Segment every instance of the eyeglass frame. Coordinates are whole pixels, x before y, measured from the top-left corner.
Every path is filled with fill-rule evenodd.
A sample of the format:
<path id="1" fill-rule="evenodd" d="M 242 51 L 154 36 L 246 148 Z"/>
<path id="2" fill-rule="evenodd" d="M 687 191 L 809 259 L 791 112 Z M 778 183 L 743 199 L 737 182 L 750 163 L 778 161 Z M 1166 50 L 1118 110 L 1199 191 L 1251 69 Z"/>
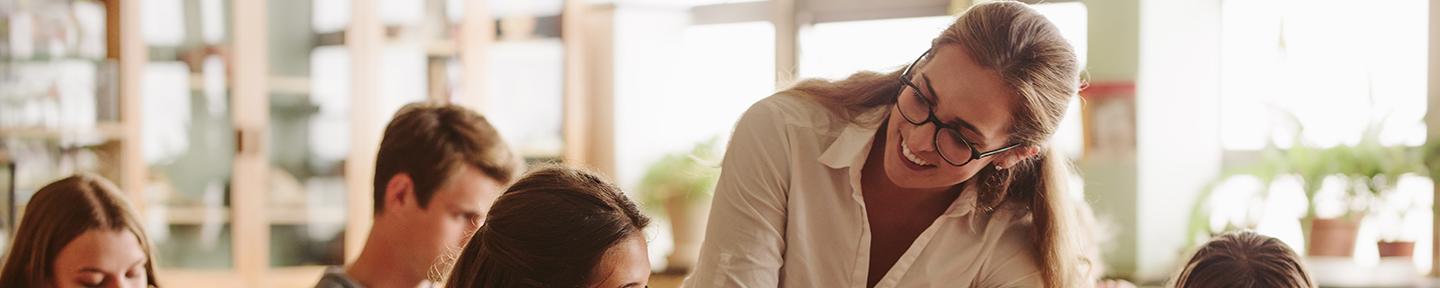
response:
<path id="1" fill-rule="evenodd" d="M 932 124 L 936 126 L 932 141 L 937 153 L 946 163 L 958 167 L 962 167 L 974 161 L 995 155 L 1013 149 L 1022 145 L 1021 143 L 1014 143 L 1004 147 L 985 152 L 981 152 L 975 145 L 965 138 L 957 127 L 943 122 L 935 115 L 935 103 L 931 103 L 923 91 L 911 80 L 913 69 L 920 61 L 932 53 L 934 49 L 929 49 L 904 69 L 898 79 L 901 84 L 914 90 L 915 95 L 926 107 L 928 114 L 925 120 L 918 121 L 912 120 L 911 116 L 905 115 L 904 109 L 899 107 L 899 98 L 896 98 L 896 108 L 906 122 L 918 127 L 927 124 Z M 970 157 L 963 162 L 957 164 L 942 152 L 939 138 L 940 132 L 945 129 L 952 130 L 962 144 L 969 149 Z M 905 97 L 903 89 L 899 97 Z"/>

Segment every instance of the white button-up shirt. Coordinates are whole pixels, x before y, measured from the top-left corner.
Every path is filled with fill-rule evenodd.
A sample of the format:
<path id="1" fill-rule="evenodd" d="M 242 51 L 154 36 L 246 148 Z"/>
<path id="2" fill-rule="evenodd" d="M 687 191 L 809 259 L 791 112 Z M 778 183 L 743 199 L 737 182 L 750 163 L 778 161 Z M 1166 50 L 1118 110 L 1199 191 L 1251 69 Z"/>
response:
<path id="1" fill-rule="evenodd" d="M 871 232 L 861 191 L 860 174 L 878 128 L 854 124 L 834 116 L 817 102 L 797 95 L 777 94 L 756 103 L 744 114 L 737 125 L 726 153 L 697 267 L 686 281 L 685 287 L 866 287 L 871 253 Z M 880 287 L 1042 287 L 1041 275 L 1034 256 L 1030 224 L 1026 211 L 1002 207 L 992 212 L 976 211 L 976 191 L 967 188 L 913 243 L 875 286 Z M 882 116 L 888 109 L 876 108 L 861 117 Z"/>

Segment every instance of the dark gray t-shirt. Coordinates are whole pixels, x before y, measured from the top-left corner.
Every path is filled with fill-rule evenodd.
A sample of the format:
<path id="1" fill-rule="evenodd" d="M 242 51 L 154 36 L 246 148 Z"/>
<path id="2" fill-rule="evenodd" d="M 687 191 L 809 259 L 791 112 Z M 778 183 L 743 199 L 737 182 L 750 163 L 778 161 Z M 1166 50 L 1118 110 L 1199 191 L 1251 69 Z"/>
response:
<path id="1" fill-rule="evenodd" d="M 343 266 L 331 266 L 333 267 L 328 267 L 322 277 L 316 285 L 315 288 L 363 288 L 365 287 L 350 277 Z M 436 283 L 427 281 L 423 281 L 423 283 L 419 286 L 432 288 L 441 286 Z"/>
<path id="2" fill-rule="evenodd" d="M 318 288 L 363 288 L 363 286 L 349 277 L 346 273 L 344 267 L 340 266 L 332 266 L 327 269 L 315 287 Z"/>

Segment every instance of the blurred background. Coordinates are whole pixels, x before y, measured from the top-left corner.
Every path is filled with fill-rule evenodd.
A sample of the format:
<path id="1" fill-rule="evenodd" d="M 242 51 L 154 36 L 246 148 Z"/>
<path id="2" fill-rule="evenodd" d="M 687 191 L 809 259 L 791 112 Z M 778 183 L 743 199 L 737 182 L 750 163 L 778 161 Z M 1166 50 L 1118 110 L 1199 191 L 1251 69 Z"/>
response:
<path id="1" fill-rule="evenodd" d="M 839 78 L 860 70 L 890 71 L 909 63 L 962 11 L 976 0 L 159 0 L 0 0 L 0 193 L 0 242 L 7 243 L 30 195 L 46 183 L 75 172 L 98 172 L 118 183 L 144 215 L 165 285 L 181 287 L 311 287 L 326 265 L 340 265 L 357 256 L 370 224 L 374 157 L 384 125 L 402 104 L 418 101 L 453 102 L 481 111 L 530 162 L 555 161 L 589 167 L 612 177 L 660 221 L 649 233 L 655 287 L 674 287 L 695 259 L 720 154 L 733 124 L 749 105 L 800 78 Z M 1222 231 L 1247 228 L 1279 238 L 1304 255 L 1321 285 L 1340 287 L 1413 286 L 1436 274 L 1434 180 L 1440 168 L 1440 95 L 1440 5 L 1424 0 L 1048 0 L 1033 6 L 1058 26 L 1080 55 L 1087 85 L 1052 141 L 1076 163 L 1071 192 L 1094 206 L 1107 276 L 1153 285 L 1163 282 L 1195 245 Z"/>

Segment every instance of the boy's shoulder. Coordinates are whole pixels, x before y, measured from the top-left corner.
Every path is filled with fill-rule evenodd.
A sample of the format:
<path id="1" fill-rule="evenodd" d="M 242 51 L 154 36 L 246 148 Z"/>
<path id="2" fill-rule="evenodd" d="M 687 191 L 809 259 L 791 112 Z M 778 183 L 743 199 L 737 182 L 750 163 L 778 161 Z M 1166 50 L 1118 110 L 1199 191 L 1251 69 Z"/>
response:
<path id="1" fill-rule="evenodd" d="M 322 277 L 316 285 L 315 288 L 363 288 L 363 286 L 347 275 L 343 266 L 333 266 L 332 267 L 328 267 Z"/>

